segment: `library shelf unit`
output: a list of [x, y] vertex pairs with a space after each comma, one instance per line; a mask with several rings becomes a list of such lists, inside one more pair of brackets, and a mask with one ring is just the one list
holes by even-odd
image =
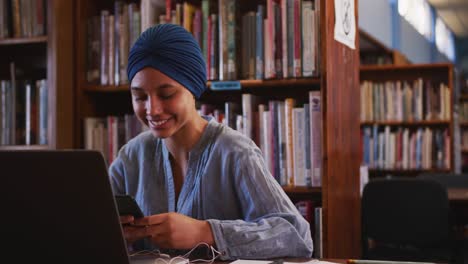
[[468, 170], [468, 76], [465, 72], [458, 73], [458, 84], [459, 88], [458, 99], [455, 101], [458, 105], [458, 132], [460, 136], [460, 150], [461, 172], [466, 173]]
[[450, 121], [428, 120], [425, 120], [421, 121], [377, 121], [373, 122], [371, 121], [367, 121], [361, 122], [361, 126], [379, 125], [380, 126], [403, 126], [401, 127], [408, 126], [446, 126], [450, 124]]
[[401, 176], [408, 177], [416, 177], [420, 174], [429, 172], [434, 173], [449, 173], [452, 171], [449, 169], [433, 169], [429, 170], [419, 169], [411, 169], [407, 170], [399, 169], [369, 169], [369, 175], [373, 176], [375, 178], [379, 178], [388, 176], [392, 176], [401, 177]]
[[41, 43], [47, 43], [48, 39], [48, 37], [46, 36], [37, 36], [33, 37], [15, 38], [12, 38], [0, 39], [0, 45], [13, 45], [22, 44]]
[[360, 42], [359, 46], [360, 58], [360, 65], [403, 65], [412, 63], [401, 53], [397, 50], [389, 48], [380, 41], [362, 29], [359, 29], [359, 34]]
[[[312, 188], [284, 187], [291, 199], [298, 197], [307, 197], [314, 200], [318, 198], [322, 208], [322, 220], [323, 258], [347, 258], [360, 256], [360, 234], [359, 155], [359, 119], [359, 97], [354, 96], [359, 93], [359, 60], [358, 51], [351, 49], [335, 40], [333, 35], [335, 20], [334, 1], [320, 0], [320, 44], [319, 49], [320, 57], [320, 77], [310, 78], [272, 80], [240, 80], [242, 89], [238, 91], [208, 91], [200, 100], [218, 100], [212, 98], [239, 98], [243, 91], [269, 98], [282, 98], [290, 96], [304, 101], [309, 90], [321, 90], [322, 112], [322, 188]], [[80, 147], [84, 146], [83, 120], [87, 117], [102, 117], [129, 113], [133, 113], [128, 85], [102, 86], [87, 83], [86, 73], [87, 21], [91, 16], [97, 16], [103, 8], [113, 10], [113, 1], [101, 1], [83, 0], [76, 2], [76, 27], [77, 39], [75, 79], [76, 91], [76, 112], [75, 125], [78, 129], [75, 135], [75, 144]], [[239, 4], [241, 11], [267, 2], [261, 0], [255, 1], [241, 0]], [[200, 3], [200, 1], [188, 1], [192, 3]], [[360, 39], [356, 36], [356, 46]]]
[[18, 80], [26, 79], [31, 80], [46, 79], [47, 93], [47, 130], [46, 134], [47, 144], [36, 145], [16, 144], [0, 145], [0, 150], [36, 150], [73, 148], [74, 121], [73, 96], [73, 75], [74, 71], [73, 64], [73, 2], [66, 0], [43, 0], [46, 14], [45, 29], [46, 34], [41, 36], [8, 38], [0, 39], [0, 72], [2, 80], [10, 80], [10, 62], [14, 62], [16, 70], [21, 69], [16, 75]]
[[[453, 119], [453, 65], [446, 63], [438, 63], [436, 64], [378, 65], [368, 66], [364, 65], [360, 67], [361, 90], [364, 82], [370, 82], [370, 87], [372, 94], [363, 107], [368, 110], [372, 111], [374, 116], [369, 121], [369, 115], [364, 113], [366, 120], [361, 120], [362, 139], [366, 140], [364, 128], [371, 128], [367, 132], [374, 144], [373, 128], [377, 128], [377, 135], [384, 132], [385, 128], [389, 127], [390, 134], [394, 134], [395, 138], [393, 148], [396, 156], [392, 157], [394, 153], [390, 151], [391, 163], [390, 168], [382, 165], [379, 167], [369, 166], [369, 176], [378, 177], [390, 175], [395, 176], [415, 176], [421, 173], [430, 172], [454, 172], [454, 145], [453, 138], [454, 134]], [[447, 136], [445, 142], [443, 139], [443, 167], [436, 167], [434, 151], [436, 151], [435, 147], [426, 148], [427, 154], [420, 154], [421, 156], [428, 155], [430, 162], [426, 161], [426, 166], [404, 169], [398, 165], [404, 163], [401, 157], [403, 150], [397, 151], [398, 147], [404, 148], [403, 138], [400, 133], [408, 128], [410, 137], [421, 129], [420, 151], [424, 153], [424, 142], [432, 142], [431, 146], [436, 144], [436, 139], [438, 131]], [[407, 82], [413, 91], [417, 91], [414, 84], [417, 79], [422, 79], [420, 101], [411, 95], [411, 104], [420, 104], [420, 118], [415, 117], [419, 114], [414, 111], [415, 105], [405, 118], [394, 121], [389, 119], [388, 106], [382, 107], [383, 103], [389, 105], [396, 109], [395, 105], [403, 107], [403, 103], [399, 104], [394, 102], [398, 97], [396, 82], [401, 82], [401, 98], [405, 98], [403, 83]], [[441, 92], [432, 92], [440, 89], [441, 84], [447, 86], [445, 96], [441, 98]], [[366, 163], [364, 151], [366, 143], [362, 142], [362, 149], [363, 163]], [[387, 95], [380, 94], [376, 95], [379, 85], [383, 85], [381, 91]], [[385, 101], [389, 95], [387, 90], [392, 91], [390, 95], [393, 101]], [[429, 135], [431, 141], [424, 141], [425, 135]], [[417, 155], [415, 147], [415, 154], [408, 154], [408, 158], [412, 155]], [[372, 101], [373, 106], [368, 106], [369, 101]], [[424, 134], [427, 130], [431, 130], [430, 134]], [[384, 110], [383, 118], [381, 106]], [[445, 113], [441, 118], [441, 111]], [[379, 97], [384, 95], [384, 100]], [[389, 89], [387, 83], [391, 84]], [[421, 164], [425, 161], [420, 160]], [[378, 98], [376, 107], [376, 98]], [[375, 160], [376, 163], [381, 161]], [[382, 161], [387, 165], [386, 161]], [[445, 110], [440, 110], [445, 107]]]

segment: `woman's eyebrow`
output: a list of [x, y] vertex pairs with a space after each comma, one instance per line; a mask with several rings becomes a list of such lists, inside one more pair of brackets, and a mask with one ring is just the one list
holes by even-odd
[[[160, 85], [156, 88], [159, 89], [167, 89], [177, 87], [169, 83], [164, 83]], [[143, 88], [138, 86], [131, 86], [130, 90], [131, 89], [133, 91], [139, 91], [143, 90]]]
[[140, 91], [143, 89], [141, 87], [135, 86], [131, 86], [130, 90], [131, 89], [133, 91]]
[[159, 89], [164, 89], [171, 88], [175, 87], [175, 86], [169, 83], [164, 83], [158, 86]]

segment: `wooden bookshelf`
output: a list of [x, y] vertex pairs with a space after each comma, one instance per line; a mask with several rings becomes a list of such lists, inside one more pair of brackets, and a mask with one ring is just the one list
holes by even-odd
[[[437, 73], [441, 68], [445, 68], [454, 67], [447, 63], [434, 63], [432, 64], [419, 64], [397, 65], [384, 65], [380, 66], [374, 65], [363, 65], [359, 68], [364, 72], [381, 71], [385, 71], [396, 72], [403, 77], [407, 76], [413, 79], [417, 78], [418, 74], [414, 74], [419, 71], [421, 72], [420, 76], [425, 76], [432, 73]], [[411, 72], [412, 70], [413, 75], [406, 75], [403, 71], [404, 70]]]
[[367, 65], [381, 66], [386, 65], [399, 65], [412, 64], [401, 52], [389, 48], [385, 45], [363, 29], [359, 29], [360, 45], [359, 44], [360, 60], [360, 66]]
[[466, 133], [468, 133], [468, 92], [467, 94], [468, 86], [468, 78], [466, 73], [458, 73], [458, 84], [460, 88], [460, 92], [458, 96], [458, 100], [455, 100], [455, 104], [457, 104], [458, 114], [458, 121], [459, 129], [455, 130], [459, 133], [460, 143], [460, 151], [459, 155], [461, 162], [460, 166], [463, 173], [467, 173], [468, 155], [468, 142], [466, 142]]
[[[374, 169], [369, 170], [371, 176], [383, 176], [390, 174], [415, 175], [422, 172], [452, 172], [454, 169], [453, 116], [453, 106], [452, 102], [453, 92], [453, 64], [437, 63], [439, 64], [420, 64], [398, 65], [386, 65], [376, 66], [372, 65], [368, 66], [364, 65], [360, 67], [360, 78], [361, 82], [370, 81], [375, 83], [392, 82], [400, 81], [407, 82], [412, 86], [414, 81], [420, 78], [424, 81], [429, 81], [432, 85], [434, 89], [438, 89], [439, 84], [443, 83], [447, 86], [449, 91], [448, 100], [445, 101], [448, 107], [447, 119], [441, 120], [433, 119], [435, 120], [407, 121], [402, 122], [388, 121], [361, 121], [361, 129], [376, 125], [382, 128], [388, 126], [393, 130], [401, 128], [408, 129], [413, 132], [420, 128], [425, 129], [429, 127], [433, 131], [442, 129], [447, 131], [450, 138], [449, 142], [450, 162], [449, 168], [421, 170], [420, 169], [400, 170]], [[426, 83], [422, 88], [422, 102], [427, 103], [425, 97]], [[423, 118], [426, 118], [426, 112], [423, 112]], [[422, 111], [427, 111], [425, 104]], [[373, 85], [370, 89], [376, 89]], [[436, 99], [440, 105], [440, 99]], [[431, 165], [435, 166], [434, 161]]]
[[[322, 131], [323, 135], [322, 146], [322, 188], [284, 188], [290, 197], [307, 197], [314, 200], [318, 198], [323, 210], [323, 252], [325, 258], [356, 258], [360, 256], [360, 225], [359, 144], [359, 105], [359, 97], [355, 95], [359, 87], [359, 59], [358, 52], [343, 45], [334, 39], [335, 10], [333, 1], [320, 0], [320, 67], [320, 77], [276, 80], [240, 80], [242, 91], [208, 91], [208, 100], [211, 95], [226, 94], [235, 96], [245, 90], [271, 99], [283, 93], [303, 99], [309, 90], [320, 90], [322, 101]], [[84, 117], [113, 115], [132, 112], [128, 85], [104, 86], [88, 84], [86, 78], [87, 36], [86, 25], [89, 17], [98, 15], [103, 8], [113, 10], [113, 0], [101, 1], [83, 0], [76, 2], [75, 16], [76, 48], [75, 80], [76, 90], [75, 99], [76, 107], [74, 123], [78, 131], [74, 136], [76, 146], [83, 147], [83, 121]], [[239, 4], [242, 12], [265, 1], [241, 0]], [[356, 37], [356, 46], [360, 38]], [[297, 95], [293, 90], [298, 90]]]
[[6, 145], [8, 146], [2, 145], [4, 146], [0, 146], [0, 150], [44, 150], [49, 149], [49, 146], [47, 145]]
[[408, 177], [417, 176], [422, 173], [448, 173], [452, 171], [453, 170], [447, 169], [431, 169], [427, 170], [423, 169], [410, 169], [406, 170], [402, 169], [369, 169], [369, 173], [371, 176], [378, 177], [383, 177], [391, 175], [391, 176], [400, 177]]
[[[242, 89], [256, 88], [261, 89], [265, 88], [269, 89], [272, 88], [276, 88], [280, 89], [286, 86], [290, 86], [299, 88], [306, 87], [309, 89], [314, 86], [320, 86], [320, 78], [298, 78], [296, 79], [268, 80], [239, 80], [240, 85]], [[119, 85], [93, 85], [85, 84], [82, 86], [84, 91], [89, 92], [111, 92], [109, 93], [118, 92], [125, 92], [129, 91], [129, 84]], [[211, 86], [211, 81], [207, 81], [207, 87], [210, 88]]]
[[373, 122], [371, 121], [361, 122], [361, 126], [369, 126], [373, 125], [384, 126], [432, 126], [445, 126], [450, 125], [450, 121], [429, 120], [424, 120], [426, 121], [413, 121], [415, 122], [407, 121], [379, 121]]
[[286, 193], [291, 194], [320, 194], [321, 192], [321, 188], [317, 187], [306, 187], [284, 186], [283, 189]]
[[46, 44], [48, 40], [47, 36], [38, 36], [36, 37], [18, 38], [14, 38], [0, 39], [0, 45], [12, 45], [25, 44], [42, 43]]
[[74, 91], [73, 74], [74, 76], [73, 59], [74, 36], [73, 27], [73, 1], [53, 0], [45, 0], [46, 15], [45, 28], [47, 35], [41, 36], [0, 39], [0, 71], [2, 80], [10, 80], [9, 62], [15, 62], [15, 68], [24, 74], [20, 78], [33, 81], [42, 79], [46, 79], [47, 93], [47, 145], [34, 145], [2, 146], [1, 149], [60, 149], [73, 147], [74, 130], [74, 101], [73, 97]]

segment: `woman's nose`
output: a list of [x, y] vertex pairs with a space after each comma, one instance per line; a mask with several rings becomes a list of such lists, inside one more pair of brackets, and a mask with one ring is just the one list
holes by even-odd
[[147, 100], [146, 105], [146, 114], [152, 116], [157, 115], [162, 113], [162, 109], [163, 109], [161, 102], [156, 96], [150, 96], [149, 100]]

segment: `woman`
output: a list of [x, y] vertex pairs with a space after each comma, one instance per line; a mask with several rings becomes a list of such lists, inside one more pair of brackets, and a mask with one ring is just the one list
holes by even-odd
[[271, 175], [264, 163], [261, 152], [254, 142], [240, 133], [216, 122], [213, 118], [198, 115], [194, 101], [206, 90], [206, 67], [200, 48], [190, 33], [178, 25], [165, 24], [150, 28], [141, 35], [130, 51], [127, 72], [130, 83], [133, 107], [138, 119], [150, 128], [130, 141], [119, 151], [119, 155], [110, 167], [110, 177], [113, 190], [116, 195], [128, 194], [134, 197], [146, 216], [137, 220], [130, 216], [121, 217], [125, 237], [129, 245], [146, 237], [157, 248], [180, 249], [189, 249], [201, 242], [209, 243], [222, 253], [221, 259], [249, 258], [254, 259], [284, 257], [311, 257], [313, 248], [309, 225], [300, 214], [279, 185]]

